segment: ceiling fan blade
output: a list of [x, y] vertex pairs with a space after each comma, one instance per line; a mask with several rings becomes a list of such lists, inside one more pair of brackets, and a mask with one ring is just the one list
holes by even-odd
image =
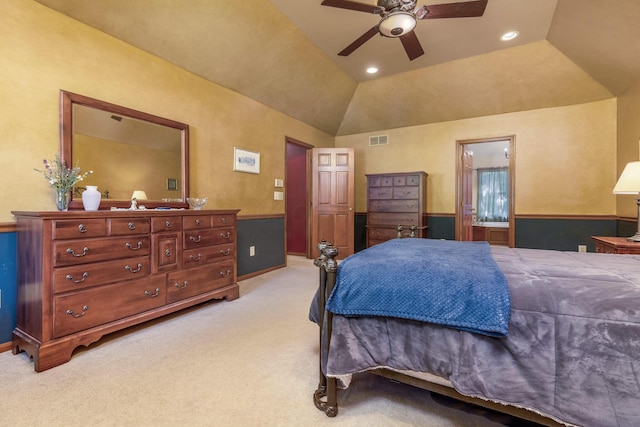
[[413, 60], [423, 55], [424, 51], [414, 31], [412, 31], [399, 37], [406, 52], [410, 60]]
[[431, 19], [450, 18], [473, 17], [483, 16], [488, 0], [477, 0], [464, 2], [439, 4], [434, 5], [422, 6], [416, 10], [416, 15], [418, 19]]
[[348, 0], [324, 0], [321, 5], [352, 10], [365, 12], [375, 14], [379, 14], [384, 11], [384, 8], [379, 7], [368, 4], [361, 3]]
[[337, 54], [340, 56], [348, 56], [370, 39], [375, 35], [378, 34], [378, 24], [370, 29], [348, 46]]

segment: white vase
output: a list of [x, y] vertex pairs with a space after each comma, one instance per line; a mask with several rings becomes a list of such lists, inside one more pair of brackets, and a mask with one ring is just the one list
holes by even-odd
[[101, 199], [101, 193], [97, 190], [97, 186], [91, 186], [87, 185], [85, 190], [82, 194], [82, 200], [85, 211], [97, 211], [99, 207]]

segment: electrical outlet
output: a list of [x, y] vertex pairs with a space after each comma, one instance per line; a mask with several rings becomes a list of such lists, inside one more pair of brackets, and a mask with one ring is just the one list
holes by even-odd
[[255, 256], [255, 246], [250, 246], [249, 249], [249, 256]]
[[578, 245], [578, 252], [585, 253], [587, 252], [587, 246], [585, 245]]

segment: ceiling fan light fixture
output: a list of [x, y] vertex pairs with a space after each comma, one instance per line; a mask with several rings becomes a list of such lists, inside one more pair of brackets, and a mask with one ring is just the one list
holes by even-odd
[[414, 15], [410, 13], [401, 11], [391, 13], [380, 21], [379, 26], [379, 31], [383, 36], [395, 38], [399, 37], [412, 31], [416, 25], [416, 19]]

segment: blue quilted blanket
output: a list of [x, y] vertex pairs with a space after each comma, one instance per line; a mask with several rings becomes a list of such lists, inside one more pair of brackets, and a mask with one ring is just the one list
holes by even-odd
[[507, 335], [510, 315], [510, 297], [507, 282], [504, 275], [492, 257], [489, 245], [485, 242], [465, 242], [424, 239], [393, 239], [355, 254], [345, 259], [338, 268], [336, 285], [327, 302], [326, 310], [348, 317], [363, 316], [377, 316], [403, 318], [439, 324], [463, 330], [501, 337]]

